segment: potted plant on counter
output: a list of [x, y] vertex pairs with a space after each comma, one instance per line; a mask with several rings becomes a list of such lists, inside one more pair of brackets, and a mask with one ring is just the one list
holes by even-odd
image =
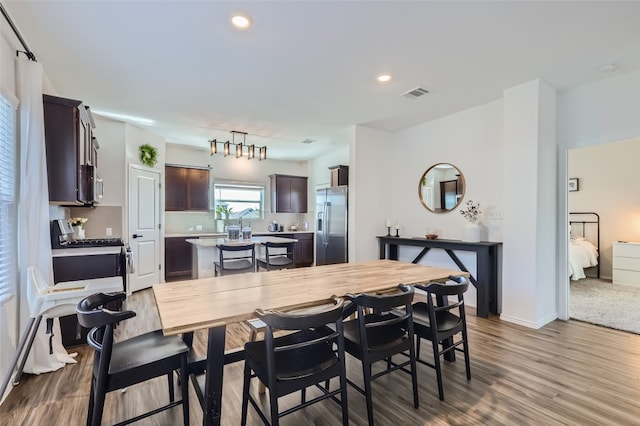
[[[225, 233], [225, 226], [228, 221], [230, 213], [232, 212], [232, 208], [228, 208], [227, 205], [220, 204], [215, 208], [216, 218], [216, 232], [221, 233]], [[223, 217], [224, 214], [224, 219]]]

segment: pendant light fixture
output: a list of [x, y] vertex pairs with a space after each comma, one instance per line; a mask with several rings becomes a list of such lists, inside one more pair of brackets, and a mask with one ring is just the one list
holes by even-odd
[[[235, 157], [238, 158], [245, 156], [245, 145], [246, 147], [246, 157], [250, 160], [255, 158], [255, 150], [258, 149], [258, 156], [259, 160], [264, 160], [267, 158], [266, 154], [267, 146], [258, 147], [254, 144], [246, 145], [246, 138], [247, 132], [233, 131], [229, 132], [232, 134], [232, 141], [218, 142], [216, 139], [210, 140], [210, 155], [212, 156], [218, 153], [217, 144], [222, 142], [223, 146], [223, 155], [226, 157], [231, 154], [231, 145], [235, 145]], [[235, 139], [236, 135], [242, 135], [242, 141], [236, 143]]]

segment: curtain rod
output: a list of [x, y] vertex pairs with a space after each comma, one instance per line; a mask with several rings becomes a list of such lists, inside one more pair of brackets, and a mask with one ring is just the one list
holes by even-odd
[[0, 2], [0, 10], [2, 14], [10, 26], [14, 33], [25, 50], [25, 51], [16, 50], [17, 57], [19, 53], [24, 53], [30, 61], [38, 62], [33, 52], [29, 48], [26, 42], [21, 35], [16, 27], [2, 4]]

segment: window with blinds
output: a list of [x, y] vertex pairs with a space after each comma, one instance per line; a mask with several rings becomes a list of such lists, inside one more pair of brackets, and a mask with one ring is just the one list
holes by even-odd
[[15, 132], [15, 109], [6, 98], [0, 95], [0, 306], [7, 302], [15, 294], [17, 274], [17, 229], [16, 212], [17, 208], [16, 179], [17, 168]]

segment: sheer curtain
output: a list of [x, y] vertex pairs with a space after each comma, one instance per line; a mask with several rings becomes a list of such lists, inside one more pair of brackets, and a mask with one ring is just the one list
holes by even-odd
[[[43, 73], [41, 64], [21, 58], [17, 61], [16, 78], [19, 103], [19, 121], [20, 151], [19, 182], [20, 194], [18, 207], [19, 227], [18, 239], [19, 243], [20, 278], [20, 323], [22, 332], [30, 314], [26, 296], [27, 276], [27, 266], [34, 266], [39, 268], [43, 276], [53, 282], [52, 255], [50, 244], [48, 191], [42, 95], [42, 87]], [[75, 363], [74, 359], [66, 352], [61, 342], [59, 322], [56, 318], [54, 325], [53, 354], [49, 354], [49, 337], [44, 331], [46, 321], [42, 321], [39, 331], [24, 369], [28, 373], [38, 374], [59, 369], [67, 363]]]

